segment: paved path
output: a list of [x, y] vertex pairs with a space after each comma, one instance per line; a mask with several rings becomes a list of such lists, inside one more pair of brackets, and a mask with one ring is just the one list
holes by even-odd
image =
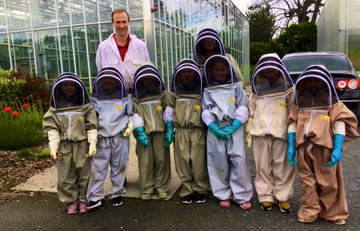
[[[14, 190], [23, 191], [46, 192], [56, 193], [57, 189], [56, 187], [57, 181], [57, 170], [56, 166], [54, 166], [49, 168], [43, 172], [34, 176], [30, 178], [25, 182], [18, 185], [13, 188]], [[131, 135], [131, 143], [129, 159], [129, 167], [127, 176], [127, 180], [126, 189], [127, 191], [124, 195], [124, 197], [140, 198], [141, 197], [139, 188], [137, 183], [138, 177], [138, 163], [137, 158], [135, 152], [135, 139]], [[181, 185], [181, 183], [175, 171], [175, 167], [174, 163], [173, 152], [171, 152], [171, 176], [169, 196], [168, 199], [170, 199]], [[104, 191], [107, 196], [110, 192], [111, 188], [111, 183], [108, 175], [104, 185]], [[157, 198], [157, 194], [153, 194], [153, 199]], [[173, 150], [172, 145], [170, 150]]]

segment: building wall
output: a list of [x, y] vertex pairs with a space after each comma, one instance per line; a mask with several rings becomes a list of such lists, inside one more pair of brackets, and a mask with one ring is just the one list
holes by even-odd
[[360, 70], [360, 0], [327, 0], [326, 4], [321, 13], [318, 23], [318, 51], [339, 51], [345, 53], [353, 63], [356, 68]]
[[[62, 72], [70, 71], [79, 75], [89, 87], [97, 72], [95, 61], [96, 51], [98, 44], [109, 36], [113, 31], [111, 23], [111, 11], [116, 8], [126, 8], [130, 15], [130, 32], [146, 42], [153, 61], [162, 74], [166, 83], [168, 83], [176, 63], [183, 58], [193, 58], [192, 50], [197, 32], [205, 27], [211, 27], [219, 31], [229, 52], [236, 58], [243, 69], [246, 78], [249, 74], [249, 33], [247, 20], [231, 1], [225, 0], [199, 0], [155, 0], [151, 1], [133, 0], [33, 0], [0, 0], [0, 67], [4, 69], [14, 69], [41, 76], [52, 81]], [[157, 7], [157, 11], [149, 14], [151, 7]]]

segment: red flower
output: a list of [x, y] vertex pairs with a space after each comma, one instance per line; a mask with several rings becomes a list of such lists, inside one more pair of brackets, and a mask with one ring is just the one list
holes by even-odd
[[15, 111], [12, 113], [13, 117], [16, 117], [20, 115], [21, 114], [17, 111]]
[[30, 104], [26, 103], [21, 106], [26, 109], [30, 107]]
[[5, 107], [4, 111], [7, 112], [11, 112], [12, 110], [12, 108], [10, 107]]

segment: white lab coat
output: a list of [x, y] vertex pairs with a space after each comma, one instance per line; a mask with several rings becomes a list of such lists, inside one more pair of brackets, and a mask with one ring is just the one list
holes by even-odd
[[130, 41], [127, 53], [126, 53], [124, 61], [121, 58], [117, 46], [115, 39], [113, 37], [115, 33], [112, 33], [109, 38], [101, 42], [97, 50], [96, 59], [96, 65], [99, 72], [103, 67], [108, 66], [113, 66], [119, 69], [125, 80], [127, 89], [132, 88], [132, 82], [135, 72], [142, 64], [150, 62], [149, 54], [145, 43], [134, 35], [130, 35]]

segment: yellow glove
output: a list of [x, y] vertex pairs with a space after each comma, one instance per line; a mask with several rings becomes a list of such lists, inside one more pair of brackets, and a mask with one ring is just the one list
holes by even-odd
[[58, 157], [58, 151], [60, 143], [60, 136], [57, 130], [53, 129], [52, 129], [48, 131], [49, 147], [50, 151], [50, 155], [52, 159], [56, 160]]
[[252, 145], [252, 135], [251, 137], [250, 132], [252, 128], [252, 120], [250, 117], [246, 124], [245, 129], [246, 140], [247, 148], [250, 148]]
[[132, 117], [129, 117], [129, 121], [127, 127], [123, 133], [124, 138], [125, 137], [128, 137], [132, 132], [134, 129], [133, 123], [132, 121]]
[[252, 145], [252, 136], [249, 134], [247, 134], [246, 139], [247, 148], [250, 148]]
[[95, 129], [91, 130], [88, 130], [87, 132], [87, 136], [89, 144], [89, 150], [88, 157], [93, 157], [96, 153], [97, 137], [97, 130]]
[[89, 144], [89, 150], [88, 157], [93, 157], [96, 153], [96, 147], [97, 143], [96, 142], [92, 142], [90, 143]]

